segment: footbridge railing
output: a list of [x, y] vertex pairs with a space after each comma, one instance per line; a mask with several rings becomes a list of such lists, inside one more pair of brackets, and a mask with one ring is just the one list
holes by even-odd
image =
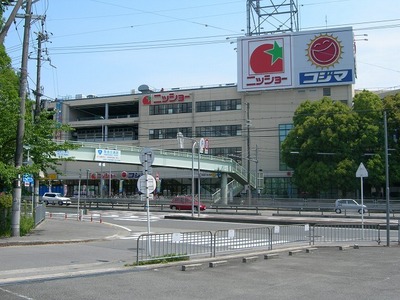
[[[112, 162], [126, 164], [141, 165], [140, 158], [140, 154], [143, 149], [143, 147], [102, 143], [80, 142], [69, 142], [79, 147], [76, 149], [56, 152], [55, 157], [62, 159], [68, 158], [80, 161], [96, 161], [96, 151], [106, 150], [120, 150], [120, 155], [118, 161], [113, 160]], [[209, 171], [213, 172], [226, 173], [242, 184], [247, 184], [249, 174], [246, 169], [231, 158], [218, 157], [209, 155], [200, 155], [200, 169], [203, 171]], [[192, 153], [181, 151], [176, 151], [160, 149], [152, 149], [155, 158], [152, 165], [155, 166], [186, 169], [192, 169]], [[255, 176], [250, 173], [250, 186], [255, 187], [256, 183]], [[194, 162], [194, 168], [198, 169], [197, 158]], [[62, 143], [65, 141], [56, 141]]]

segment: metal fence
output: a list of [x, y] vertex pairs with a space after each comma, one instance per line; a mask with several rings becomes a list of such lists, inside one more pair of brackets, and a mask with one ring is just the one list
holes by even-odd
[[42, 222], [45, 218], [46, 212], [46, 208], [44, 204], [39, 204], [35, 209], [35, 215], [34, 213], [35, 219], [35, 226]]
[[307, 224], [301, 224], [299, 225], [286, 225], [274, 226], [271, 235], [272, 245], [282, 245], [291, 243], [309, 243], [310, 239], [310, 233], [309, 235], [310, 226]]
[[230, 229], [231, 230], [219, 230], [214, 233], [213, 255], [216, 256], [221, 253], [226, 253], [243, 250], [263, 248], [261, 249], [272, 249], [271, 227], [260, 227], [258, 228]]
[[[336, 242], [377, 242], [377, 244], [381, 244], [382, 242], [387, 241], [387, 228], [386, 224], [368, 224], [363, 226], [358, 224], [342, 224], [332, 225], [316, 224], [312, 226], [310, 237], [310, 244]], [[400, 241], [400, 235], [399, 224], [391, 224], [389, 229], [389, 239], [398, 242]]]
[[153, 260], [168, 257], [172, 258], [175, 257], [182, 257], [186, 256], [190, 257], [195, 256], [212, 256], [213, 235], [211, 231], [197, 231], [195, 232], [169, 233], [159, 234], [142, 234], [137, 240], [137, 262]]
[[[387, 227], [382, 224], [369, 224], [364, 226], [348, 224], [335, 225], [317, 224], [314, 225], [302, 224], [300, 225], [286, 225], [266, 226], [254, 228], [219, 230], [214, 233], [207, 231], [155, 234], [142, 234], [137, 240], [137, 263], [152, 260], [168, 257], [182, 257], [191, 258], [195, 256], [211, 257], [215, 257], [235, 252], [241, 252], [253, 250], [271, 250], [276, 246], [289, 244], [310, 245], [337, 242], [375, 242], [378, 244], [386, 240]], [[399, 243], [400, 239], [400, 235], [399, 224], [392, 224], [390, 228], [390, 239]]]

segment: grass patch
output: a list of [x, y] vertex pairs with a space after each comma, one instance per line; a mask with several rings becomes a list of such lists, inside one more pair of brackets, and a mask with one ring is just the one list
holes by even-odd
[[27, 216], [21, 216], [20, 223], [20, 235], [23, 236], [31, 232], [31, 231], [35, 226], [34, 220], [33, 217]]
[[[24, 236], [30, 233], [35, 227], [34, 220], [32, 217], [28, 216], [21, 215], [20, 220], [20, 236]], [[0, 237], [2, 238], [6, 238], [11, 237], [12, 232], [11, 223], [11, 217], [9, 217], [0, 228]]]
[[181, 261], [187, 261], [191, 258], [187, 255], [183, 254], [168, 254], [163, 256], [157, 257], [155, 257], [152, 259], [144, 261], [135, 262], [131, 264], [127, 264], [126, 266], [138, 266], [145, 265], [160, 264], [164, 264], [172, 262]]

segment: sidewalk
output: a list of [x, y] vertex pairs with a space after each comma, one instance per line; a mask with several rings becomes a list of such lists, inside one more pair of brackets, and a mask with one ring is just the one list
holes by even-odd
[[36, 227], [29, 235], [18, 237], [0, 238], [0, 247], [22, 245], [54, 244], [69, 243], [86, 242], [100, 240], [117, 238], [121, 236], [125, 236], [129, 233], [125, 229], [106, 223], [82, 221], [71, 219], [66, 220], [62, 219], [46, 218], [43, 222]]

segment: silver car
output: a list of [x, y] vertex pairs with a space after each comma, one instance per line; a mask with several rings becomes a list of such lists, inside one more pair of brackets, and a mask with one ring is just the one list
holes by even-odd
[[53, 205], [57, 204], [62, 205], [67, 205], [67, 206], [71, 204], [71, 199], [67, 197], [62, 196], [62, 194], [60, 193], [47, 192], [43, 194], [42, 201], [46, 203], [46, 205], [52, 204]]
[[356, 211], [361, 214], [367, 212], [367, 206], [359, 204], [355, 200], [351, 199], [337, 199], [335, 203], [335, 212], [339, 214], [343, 211], [341, 210], [348, 211]]

